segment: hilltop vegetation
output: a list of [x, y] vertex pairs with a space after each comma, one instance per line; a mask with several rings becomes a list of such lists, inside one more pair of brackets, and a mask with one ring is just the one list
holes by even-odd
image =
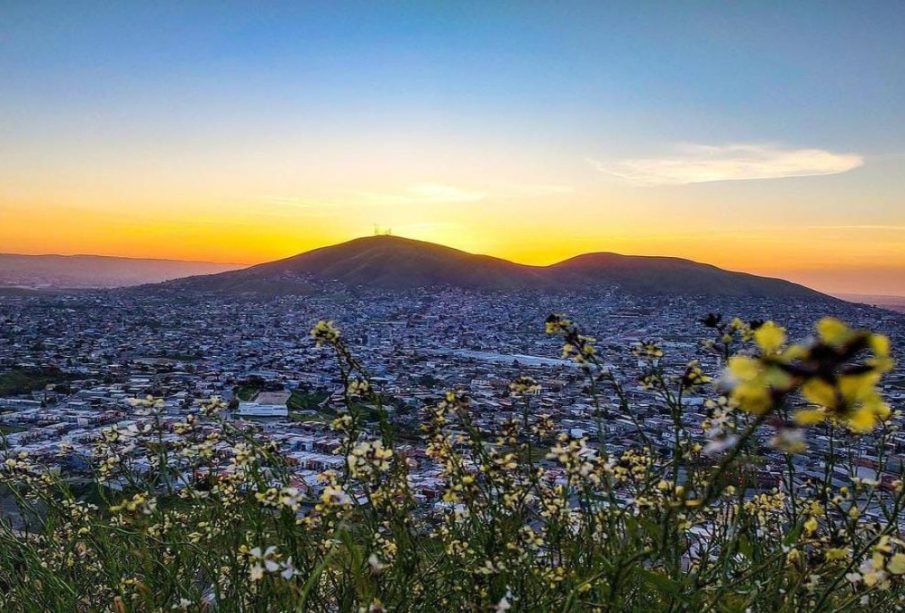
[[[882, 399], [877, 386], [893, 366], [888, 339], [826, 318], [819, 323], [813, 339], [791, 344], [779, 324], [708, 317], [705, 348], [725, 358], [726, 372], [705, 373], [696, 361], [677, 373], [663, 370], [663, 349], [650, 341], [637, 344], [638, 380], [668, 408], [674, 424], [668, 450], [646, 438], [643, 423], [635, 422], [644, 445], [614, 452], [607, 445], [609, 421], [615, 414], [636, 420], [619, 378], [604, 366], [595, 342], [565, 316], [551, 315], [546, 331], [563, 338], [563, 355], [580, 363], [598, 428], [589, 436], [571, 436], [537, 409], [536, 396], [547, 393], [531, 377], [519, 376], [508, 387], [520, 413], [490, 432], [476, 426], [466, 393], [450, 389], [422, 412], [425, 461], [432, 463], [443, 486], [439, 501], [427, 501], [407, 480], [412, 455], [387, 412], [385, 399], [332, 323], [320, 321], [311, 333], [340, 370], [346, 409], [334, 418], [332, 428], [341, 434], [341, 468], [322, 472], [318, 486], [296, 482], [285, 456], [259, 433], [222, 417], [226, 405], [214, 398], [169, 431], [162, 430], [157, 399], [136, 400], [137, 418], [127, 429], [105, 429], [90, 458], [95, 483], [77, 488], [23, 454], [5, 459], [0, 477], [20, 508], [20, 522], [0, 521], [0, 606], [11, 611], [303, 611], [422, 611], [426, 610], [521, 611], [796, 611], [898, 610], [905, 602], [905, 545], [901, 532], [905, 485], [886, 448], [901, 418]], [[774, 433], [770, 444], [785, 457], [787, 471], [780, 489], [760, 490], [749, 468], [760, 460], [759, 435], [767, 428]], [[806, 441], [819, 434], [831, 440], [823, 478], [801, 478], [792, 459], [797, 454], [811, 454]], [[696, 430], [682, 425], [683, 398], [692, 394], [708, 395], [709, 418]], [[858, 471], [868, 433], [880, 459], [871, 478]], [[622, 402], [612, 407], [601, 401], [601, 389], [611, 389]], [[79, 497], [78, 491], [92, 491], [91, 501]]]

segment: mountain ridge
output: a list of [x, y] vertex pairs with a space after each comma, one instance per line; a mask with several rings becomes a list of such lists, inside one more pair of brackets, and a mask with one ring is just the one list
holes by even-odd
[[559, 290], [610, 287], [637, 294], [760, 296], [803, 299], [835, 299], [814, 290], [785, 280], [731, 271], [681, 258], [662, 256], [634, 256], [605, 252], [586, 253], [546, 266], [520, 264], [497, 257], [470, 253], [443, 245], [393, 236], [376, 236], [359, 238], [243, 269], [216, 274], [184, 278], [164, 283], [162, 287], [213, 293], [278, 294], [311, 294], [325, 284], [336, 283], [344, 286], [397, 290], [439, 286], [459, 287], [467, 289], [504, 291], [522, 289]]

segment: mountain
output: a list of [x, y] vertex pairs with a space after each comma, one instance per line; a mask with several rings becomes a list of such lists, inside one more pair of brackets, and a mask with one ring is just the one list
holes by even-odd
[[89, 255], [38, 255], [0, 254], [0, 286], [18, 286], [30, 288], [101, 288], [129, 286], [160, 282], [181, 277], [216, 273], [238, 268], [234, 265], [172, 260], [142, 259]]
[[778, 299], [828, 299], [825, 295], [788, 281], [723, 270], [717, 267], [677, 258], [618, 255], [611, 253], [593, 253], [578, 256], [550, 266], [528, 266], [493, 257], [473, 254], [436, 244], [389, 236], [376, 236], [357, 239], [241, 270], [177, 280], [164, 284], [166, 288], [199, 292], [270, 295], [311, 293], [330, 283], [351, 287], [402, 289], [435, 286], [449, 286], [480, 290], [538, 289], [560, 291], [571, 289], [614, 288], [641, 295], [662, 294], [689, 295], [760, 296]]

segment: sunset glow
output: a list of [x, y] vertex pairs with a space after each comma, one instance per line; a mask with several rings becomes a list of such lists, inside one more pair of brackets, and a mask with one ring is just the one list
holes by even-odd
[[[106, 6], [76, 14], [9, 2], [0, 11], [0, 115], [0, 252], [122, 255], [251, 264], [382, 231], [534, 264], [547, 264], [587, 251], [679, 256], [738, 270], [784, 277], [830, 292], [905, 294], [905, 83], [901, 78], [905, 44], [898, 26], [905, 15], [898, 4], [806, 7], [786, 12], [780, 21], [756, 3], [716, 17], [705, 10], [619, 10], [588, 4], [581, 11], [499, 4], [422, 5], [415, 11], [361, 4], [353, 15], [333, 5], [210, 12], [203, 7], [144, 7], [138, 12]], [[873, 26], [869, 40], [856, 24], [870, 12]]]

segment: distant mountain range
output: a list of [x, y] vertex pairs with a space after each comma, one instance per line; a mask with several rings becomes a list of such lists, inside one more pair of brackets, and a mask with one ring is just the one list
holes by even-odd
[[489, 291], [523, 289], [564, 290], [568, 289], [611, 288], [642, 295], [664, 294], [683, 295], [761, 296], [776, 299], [830, 299], [826, 295], [788, 281], [725, 270], [709, 265], [672, 257], [629, 256], [610, 253], [592, 253], [578, 256], [550, 266], [528, 266], [493, 257], [473, 254], [436, 244], [389, 236], [373, 236], [313, 250], [285, 259], [232, 271], [171, 281], [159, 287], [206, 293], [268, 295], [307, 294], [319, 291], [326, 283], [355, 288], [411, 289], [421, 287], [447, 286]]
[[0, 254], [0, 286], [25, 288], [101, 288], [122, 287], [161, 282], [182, 277], [217, 273], [238, 268], [234, 265], [172, 260], [142, 259], [89, 255], [36, 255]]

